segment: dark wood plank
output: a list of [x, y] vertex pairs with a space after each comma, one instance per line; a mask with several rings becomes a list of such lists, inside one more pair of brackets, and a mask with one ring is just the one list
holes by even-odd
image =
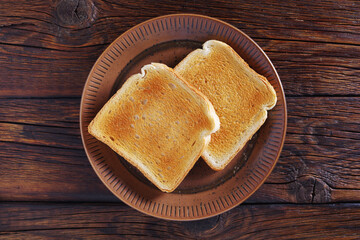
[[288, 98], [288, 127], [285, 144], [281, 156], [277, 165], [264, 186], [250, 200], [266, 199], [287, 202], [336, 202], [359, 201], [360, 191], [360, 167], [359, 163], [360, 155], [360, 127], [359, 123], [360, 115], [360, 98], [318, 98]]
[[357, 77], [360, 73], [360, 69], [356, 59], [360, 57], [360, 46], [332, 44], [318, 43], [311, 43], [295, 42], [279, 40], [267, 40], [259, 39], [257, 41], [270, 58], [277, 70], [283, 84], [286, 96], [326, 95], [330, 96], [341, 95], [359, 95], [360, 79]]
[[77, 51], [58, 51], [31, 47], [0, 45], [0, 92], [1, 98], [14, 97], [77, 97], [81, 96], [82, 90], [87, 77], [93, 65], [98, 57], [105, 48], [105, 46], [90, 47]]
[[[0, 45], [0, 84], [0, 94], [1, 98], [10, 97], [49, 97], [58, 96], [77, 97], [81, 96], [82, 90], [88, 74], [93, 64], [106, 46], [91, 47], [71, 52], [50, 50], [35, 48]], [[360, 55], [360, 46], [356, 46], [329, 44], [312, 44], [274, 40], [259, 40], [258, 42], [268, 54], [277, 69], [283, 84], [286, 95], [359, 95], [360, 82], [359, 78], [360, 70], [357, 64], [357, 60]]]
[[124, 205], [110, 204], [46, 204], [16, 203], [10, 204], [2, 203], [0, 206], [2, 210], [0, 217], [0, 239], [7, 239], [11, 238], [22, 239], [107, 239], [116, 237], [130, 239], [151, 239], [155, 238], [168, 239], [305, 239], [360, 239], [360, 204], [302, 205], [242, 205], [220, 216], [204, 220], [189, 222], [180, 222], [161, 220], [145, 215]]
[[87, 159], [84, 151], [75, 149], [48, 147], [24, 144], [0, 142], [0, 149], [2, 149], [0, 160], [0, 173], [1, 177], [0, 186], [0, 201], [56, 201], [115, 202], [120, 201], [112, 194], [111, 194], [96, 175]]
[[[355, 44], [360, 44], [359, 33], [359, 17], [357, 13], [360, 9], [360, 4], [356, 1], [342, 1], [340, 5], [337, 1], [316, 2], [307, 0], [301, 2], [283, 1], [259, 1], [255, 3], [241, 0], [231, 2], [220, 0], [210, 2], [203, 0], [179, 5], [177, 1], [157, 2], [149, 0], [140, 2], [132, 1], [125, 4], [117, 1], [69, 1], [65, 0], [52, 2], [51, 7], [47, 1], [39, 0], [28, 2], [15, 2], [7, 0], [2, 2], [2, 10], [0, 14], [3, 30], [0, 36], [0, 42], [10, 44], [21, 44], [59, 49], [70, 48], [75, 48], [106, 43], [118, 36], [119, 32], [124, 31], [130, 27], [147, 19], [162, 15], [183, 12], [203, 14], [219, 18], [229, 22], [244, 30], [255, 37], [278, 39], [287, 39], [299, 41], [344, 43]], [[8, 38], [9, 33], [14, 34], [17, 38]]]
[[118, 201], [106, 188], [97, 177], [90, 165], [82, 146], [79, 128], [79, 98], [71, 99], [0, 99], [0, 147], [1, 151], [0, 158], [0, 170], [1, 180], [0, 201], [8, 201], [44, 200], [49, 201]]
[[8, 100], [4, 99], [0, 100], [0, 133], [1, 131], [0, 141], [11, 143], [9, 142], [31, 145], [51, 147], [58, 148], [83, 149], [81, 141], [79, 126], [79, 98], [62, 100], [60, 99], [18, 99]]
[[41, 126], [53, 127], [79, 129], [79, 124], [80, 98], [54, 99], [46, 99], [39, 98], [35, 99], [0, 99], [0, 123], [23, 124]]
[[[78, 116], [79, 98], [70, 99], [0, 99], [0, 149], [3, 149], [0, 159], [1, 166], [0, 199], [8, 201], [49, 201], [117, 201], [108, 190], [104, 187], [91, 168], [82, 147], [78, 125]], [[305, 203], [316, 203], [360, 201], [360, 127], [359, 123], [360, 109], [360, 97], [340, 97], [336, 98], [326, 97], [293, 97], [288, 99], [288, 129], [284, 149], [277, 165], [267, 181], [248, 201], [249, 203], [280, 202]]]
[[28, 3], [9, 1], [2, 1], [0, 12], [0, 97], [69, 96], [80, 96], [86, 78], [93, 64], [104, 49], [118, 36], [131, 27], [143, 21], [160, 15], [181, 12], [198, 13], [220, 18], [243, 30], [256, 40], [270, 56], [278, 70], [287, 94], [296, 95], [358, 95], [360, 84], [358, 76], [360, 70], [357, 64], [360, 53], [360, 28], [358, 12], [360, 5], [357, 1], [343, 1], [340, 5], [335, 1], [318, 2], [308, 1], [297, 2], [285, 1], [268, 1], [255, 4], [247, 1], [240, 1], [229, 3], [225, 1], [206, 2], [202, 0], [180, 6], [176, 1], [162, 2], [145, 1], [140, 4], [136, 1], [124, 4], [110, 1], [55, 1], [49, 7], [49, 3], [37, 0]]

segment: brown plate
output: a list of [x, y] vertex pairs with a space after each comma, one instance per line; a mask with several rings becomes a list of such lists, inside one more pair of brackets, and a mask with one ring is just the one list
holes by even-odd
[[[103, 182], [117, 197], [130, 206], [144, 213], [161, 218], [175, 220], [194, 220], [210, 217], [226, 211], [238, 205], [244, 201], [256, 191], [272, 171], [279, 157], [284, 142], [287, 119], [286, 106], [283, 89], [277, 73], [267, 56], [255, 42], [238, 29], [222, 21], [205, 16], [189, 14], [178, 14], [159, 17], [140, 24], [125, 32], [112, 43], [99, 58], [91, 70], [84, 88], [82, 96], [80, 115], [80, 124], [83, 143], [90, 162], [98, 176]], [[275, 88], [278, 100], [277, 105], [271, 110], [265, 123], [245, 147], [224, 170], [216, 172], [210, 169], [203, 160], [199, 160], [178, 188], [173, 193], [163, 193], [154, 186], [139, 172], [109, 148], [90, 135], [87, 130], [88, 125], [101, 108], [131, 74], [139, 73], [142, 66], [154, 62], [161, 62], [173, 67], [191, 51], [202, 46], [204, 42], [211, 39], [216, 39], [227, 43], [235, 49], [256, 71], [265, 76]]]

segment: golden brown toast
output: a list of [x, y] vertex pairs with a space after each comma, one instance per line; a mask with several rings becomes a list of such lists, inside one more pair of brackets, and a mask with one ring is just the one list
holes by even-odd
[[103, 107], [92, 121], [88, 127], [89, 133], [112, 148], [116, 152], [137, 168], [155, 185], [164, 192], [171, 192], [179, 185], [198, 159], [211, 138], [211, 134], [218, 130], [220, 123], [212, 105], [205, 96], [187, 83], [170, 68], [163, 64], [153, 63], [142, 67], [141, 73], [131, 76], [117, 92]]
[[264, 76], [260, 75], [250, 68], [246, 62], [228, 45], [222, 42], [214, 40], [209, 40], [203, 44], [203, 49], [198, 49], [192, 52], [175, 67], [175, 71], [180, 74], [183, 78], [209, 98], [215, 109], [220, 119], [221, 127], [219, 131], [212, 135], [212, 139], [210, 143], [206, 148], [202, 156], [207, 163], [213, 170], [222, 170], [244, 146], [246, 143], [256, 132], [265, 121], [267, 117], [267, 111], [275, 106], [277, 100], [276, 93], [274, 89]]

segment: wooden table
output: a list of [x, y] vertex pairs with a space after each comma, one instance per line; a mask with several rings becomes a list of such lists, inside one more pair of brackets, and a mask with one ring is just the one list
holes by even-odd
[[[88, 0], [20, 1], [1, 0], [0, 6], [0, 239], [110, 239], [115, 237], [128, 238], [209, 239], [263, 239], [267, 238], [284, 239], [360, 239], [360, 1], [258, 1], [254, 4], [247, 1], [212, 1], [204, 0], [184, 2], [174, 1], [134, 1]], [[103, 50], [118, 36], [131, 27], [146, 20], [160, 15], [183, 12], [203, 14], [221, 19], [241, 29], [256, 41], [270, 57], [278, 71], [286, 93], [288, 109], [288, 128], [285, 145], [278, 163], [273, 172], [264, 185], [245, 203], [228, 212], [209, 219], [192, 222], [179, 222], [160, 220], [143, 214], [129, 207], [116, 198], [105, 188], [92, 169], [83, 150], [79, 128], [79, 108], [82, 89], [90, 69]]]

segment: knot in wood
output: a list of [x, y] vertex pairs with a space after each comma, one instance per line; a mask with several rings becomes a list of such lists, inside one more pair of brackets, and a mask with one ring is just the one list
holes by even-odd
[[313, 176], [305, 176], [307, 175], [300, 177], [295, 181], [293, 182], [291, 187], [290, 194], [295, 196], [295, 198], [294, 202], [299, 203], [326, 203], [330, 201], [331, 197], [331, 191], [329, 187], [325, 182], [320, 179]]
[[314, 185], [313, 192], [312, 203], [327, 203], [331, 201], [331, 189], [327, 183], [322, 180], [318, 178], [315, 183]]
[[89, 23], [93, 22], [96, 14], [96, 9], [93, 2], [90, 0], [60, 0], [56, 6], [56, 15], [58, 20], [61, 25], [65, 25], [70, 26], [75, 25], [80, 26], [85, 25], [89, 25]]
[[297, 179], [292, 185], [291, 191], [294, 195], [296, 199], [295, 202], [300, 203], [312, 203], [314, 187], [316, 182], [315, 178], [311, 176], [302, 176]]

